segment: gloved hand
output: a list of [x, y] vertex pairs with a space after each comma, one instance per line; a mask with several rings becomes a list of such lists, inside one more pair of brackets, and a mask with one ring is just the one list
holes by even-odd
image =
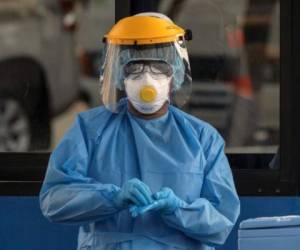
[[115, 196], [114, 201], [118, 207], [127, 207], [131, 204], [133, 204], [139, 206], [146, 206], [150, 204], [153, 200], [151, 196], [151, 192], [149, 187], [143, 182], [135, 178], [126, 182], [121, 189], [119, 193]]
[[130, 210], [132, 217], [136, 217], [141, 214], [143, 214], [148, 211], [151, 210], [158, 210], [162, 212], [163, 213], [171, 213], [175, 211], [182, 203], [183, 205], [183, 201], [176, 196], [173, 191], [173, 190], [167, 187], [164, 187], [158, 192], [152, 195], [154, 199], [154, 202], [146, 206], [140, 207], [142, 206], [131, 206]]

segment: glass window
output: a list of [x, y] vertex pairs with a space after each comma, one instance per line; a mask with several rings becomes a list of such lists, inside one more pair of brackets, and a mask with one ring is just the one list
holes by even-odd
[[165, 13], [180, 25], [193, 31], [193, 40], [188, 43], [189, 52], [193, 78], [193, 90], [190, 100], [185, 107], [186, 111], [210, 123], [218, 129], [225, 139], [227, 144], [226, 151], [244, 153], [276, 153], [279, 142], [279, 59], [280, 55], [279, 40], [279, 0], [236, 0], [228, 1], [212, 0], [208, 1], [188, 0], [162, 0], [159, 7], [159, 11]]
[[70, 126], [78, 112], [101, 105], [99, 79], [99, 69], [101, 54], [103, 46], [102, 39], [105, 34], [113, 25], [115, 21], [115, 1], [105, 0], [92, 0], [85, 9], [81, 9], [78, 13], [79, 25], [76, 33], [77, 53], [80, 70], [80, 80], [79, 82], [80, 86], [79, 99], [74, 101], [72, 105], [63, 113], [53, 119], [52, 124], [53, 130], [52, 139], [52, 149], [56, 146], [66, 131]]
[[0, 91], [0, 152], [7, 151], [32, 151], [51, 150], [58, 142], [73, 120], [76, 113], [86, 109], [91, 105], [100, 104], [97, 78], [89, 77], [99, 71], [97, 62], [102, 40], [101, 36], [114, 22], [114, 1], [104, 0], [79, 1], [69, 0], [54, 1], [50, 0], [11, 0], [1, 2], [0, 9], [0, 76], [1, 80]]
[[[81, 1], [65, 0], [58, 1], [42, 0], [12, 0], [1, 4], [0, 11], [0, 58], [0, 75], [2, 83], [0, 87], [0, 151], [52, 150], [70, 125], [78, 112], [100, 105], [99, 86], [98, 82], [99, 66], [102, 44], [102, 37], [114, 23], [114, 1], [104, 0]], [[225, 139], [227, 152], [276, 153], [279, 142], [279, 60], [280, 56], [279, 41], [279, 0], [233, 0], [229, 1], [213, 0], [160, 0], [158, 11], [166, 14], [180, 25], [193, 31], [193, 40], [188, 43], [193, 79], [193, 90], [189, 102], [182, 109], [210, 123], [218, 129]]]

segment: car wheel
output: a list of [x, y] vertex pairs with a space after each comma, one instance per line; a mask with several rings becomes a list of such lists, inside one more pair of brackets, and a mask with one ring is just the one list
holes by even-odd
[[30, 147], [31, 143], [30, 128], [30, 120], [28, 115], [23, 108], [20, 102], [11, 98], [4, 98], [0, 100], [0, 151], [27, 151]]
[[48, 149], [50, 145], [50, 126], [48, 118], [43, 115], [39, 114], [29, 114], [31, 113], [21, 101], [14, 98], [7, 97], [3, 98], [0, 97], [0, 152], [7, 151], [12, 151], [19, 152], [23, 151], [40, 150]]
[[50, 111], [46, 86], [46, 82], [41, 71], [38, 67], [23, 60], [14, 60], [0, 65], [0, 123], [0, 151], [18, 151], [41, 150], [49, 149], [51, 136], [50, 131]]

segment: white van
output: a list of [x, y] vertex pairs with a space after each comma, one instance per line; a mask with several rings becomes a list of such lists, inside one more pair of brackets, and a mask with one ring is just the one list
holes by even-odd
[[0, 0], [0, 151], [23, 151], [49, 148], [50, 142], [50, 119], [67, 108], [79, 95], [78, 65], [75, 54], [74, 29], [75, 21], [72, 16], [74, 1], [66, 0]]

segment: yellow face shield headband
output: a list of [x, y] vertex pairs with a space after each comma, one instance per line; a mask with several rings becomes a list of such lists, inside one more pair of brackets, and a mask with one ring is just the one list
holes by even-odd
[[111, 30], [104, 38], [105, 42], [110, 44], [127, 45], [143, 45], [158, 44], [172, 42], [185, 39], [186, 40], [190, 40], [191, 36], [191, 31], [182, 29], [182, 28], [167, 20], [155, 17], [147, 16], [132, 16], [123, 19], [113, 26]]

